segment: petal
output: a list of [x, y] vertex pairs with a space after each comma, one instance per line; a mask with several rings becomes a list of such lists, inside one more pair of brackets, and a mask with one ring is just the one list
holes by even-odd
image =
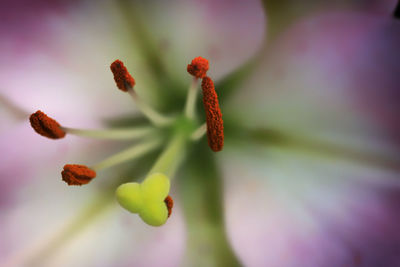
[[397, 178], [399, 174], [356, 165], [343, 161], [336, 161], [302, 155], [272, 147], [267, 150], [257, 149], [243, 149], [240, 154], [231, 153], [223, 159], [225, 180], [227, 186], [225, 190], [226, 222], [228, 233], [234, 249], [245, 266], [339, 266], [352, 265], [373, 266], [381, 262], [388, 266], [396, 266], [398, 262], [398, 246], [400, 242], [400, 236], [396, 230], [398, 217], [397, 210], [400, 204], [400, 183]]
[[[399, 264], [397, 255], [400, 237], [396, 228], [399, 213], [395, 211], [400, 206], [399, 157], [399, 148], [394, 137], [398, 136], [396, 120], [400, 112], [396, 104], [395, 89], [400, 80], [395, 72], [399, 67], [398, 53], [393, 45], [398, 43], [397, 23], [386, 18], [351, 12], [341, 12], [323, 14], [307, 18], [293, 25], [269, 47], [268, 55], [263, 59], [253, 78], [225, 109], [225, 117], [240, 127], [238, 121], [244, 122], [248, 128], [268, 128], [271, 134], [264, 137], [270, 146], [263, 149], [253, 136], [240, 140], [230, 139], [244, 144], [240, 150], [230, 149], [238, 143], [226, 141], [223, 162], [227, 186], [225, 199], [227, 228], [235, 250], [245, 266], [375, 266], [381, 264], [394, 267]], [[353, 148], [361, 158], [370, 155], [384, 162], [387, 157], [394, 160], [392, 167], [370, 164], [348, 154]], [[322, 141], [332, 145], [333, 150], [350, 149], [334, 155], [325, 147], [315, 154], [315, 145]], [[287, 140], [286, 135], [310, 141], [298, 146]]]
[[[194, 57], [201, 56], [207, 58], [210, 62], [210, 73], [215, 80], [238, 67], [256, 53], [263, 41], [265, 29], [265, 19], [261, 2], [257, 0], [245, 1], [231, 0], [205, 1], [189, 0], [191, 1], [174, 0], [172, 1], [147, 1], [140, 15], [146, 22], [150, 34], [158, 48], [168, 70], [176, 77], [187, 81], [191, 78], [182, 72]], [[137, 9], [137, 5], [132, 8]]]
[[120, 207], [116, 202], [113, 197], [95, 187], [77, 188], [66, 187], [64, 184], [48, 180], [49, 174], [28, 189], [21, 190], [15, 205], [9, 205], [3, 209], [0, 215], [0, 233], [2, 237], [0, 241], [0, 256], [1, 262], [13, 266], [29, 266], [34, 263], [41, 266], [131, 266], [137, 263], [148, 266], [174, 266], [178, 265], [185, 247], [185, 235], [183, 221], [179, 206], [174, 209], [174, 214], [164, 226], [159, 228], [150, 227], [143, 223], [139, 216], [134, 216]]
[[[102, 118], [123, 114], [135, 109], [130, 98], [116, 89], [109, 66], [116, 58], [126, 59], [130, 57], [137, 57], [138, 51], [129, 47], [128, 40], [124, 39], [127, 30], [116, 6], [112, 3], [104, 2], [97, 5], [85, 5], [79, 1], [71, 5], [63, 6], [63, 12], [57, 13], [51, 12], [43, 5], [26, 5], [20, 10], [12, 9], [12, 12], [22, 11], [24, 13], [44, 13], [43, 16], [36, 16], [22, 17], [20, 22], [16, 24], [12, 34], [8, 31], [1, 38], [12, 47], [0, 50], [0, 55], [3, 59], [0, 65], [0, 79], [1, 93], [18, 105], [28, 110], [45, 109], [48, 113], [57, 112], [59, 119], [70, 118], [63, 123], [79, 123], [94, 126], [99, 124]], [[40, 25], [30, 33], [43, 41], [37, 46], [30, 42], [23, 42], [24, 46], [16, 54], [11, 48], [16, 47], [19, 43], [27, 26], [36, 23]], [[145, 79], [135, 68], [131, 68], [133, 62], [127, 61], [128, 68], [142, 85]]]
[[268, 55], [264, 58], [253, 78], [247, 83], [246, 87], [226, 109], [226, 113], [238, 113], [238, 106], [243, 107], [238, 115], [250, 125], [266, 126], [280, 128], [292, 133], [303, 133], [309, 135], [328, 135], [340, 138], [352, 136], [367, 143], [373, 138], [375, 143], [386, 143], [386, 146], [392, 146], [390, 138], [399, 139], [397, 118], [400, 113], [399, 106], [395, 104], [395, 89], [400, 80], [395, 70], [399, 68], [400, 60], [396, 60], [398, 54], [395, 47], [398, 42], [398, 23], [387, 18], [351, 12], [345, 13], [328, 13], [304, 19], [287, 30], [269, 49]]
[[21, 55], [50, 49], [53, 47], [47, 43], [47, 34], [51, 31], [52, 19], [57, 16], [64, 16], [68, 9], [74, 5], [69, 1], [59, 0], [55, 1], [47, 0], [40, 0], [33, 2], [25, 0], [14, 1], [10, 0], [4, 0], [2, 3], [2, 7], [0, 10], [0, 16], [3, 22], [0, 26], [0, 33], [2, 42], [0, 44], [0, 51], [7, 51], [8, 56]]

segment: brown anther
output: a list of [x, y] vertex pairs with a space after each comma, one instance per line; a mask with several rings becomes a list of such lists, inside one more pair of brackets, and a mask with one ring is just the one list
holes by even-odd
[[200, 57], [195, 57], [191, 62], [191, 64], [187, 65], [187, 69], [188, 73], [192, 75], [197, 78], [204, 78], [206, 75], [209, 68], [209, 63], [207, 59]]
[[114, 76], [114, 79], [118, 88], [123, 91], [126, 92], [131, 88], [133, 88], [135, 84], [135, 80], [134, 79], [130, 74], [127, 69], [124, 65], [123, 62], [117, 59], [110, 66], [110, 68]]
[[38, 111], [32, 114], [29, 119], [31, 125], [36, 132], [41, 135], [52, 139], [58, 139], [62, 138], [67, 134], [59, 127], [61, 127], [59, 123], [53, 119], [49, 117], [44, 113], [42, 111], [38, 110]]
[[62, 180], [66, 182], [69, 185], [81, 185], [89, 183], [92, 179], [96, 177], [96, 172], [88, 167], [84, 165], [70, 164], [66, 164], [68, 165], [65, 165], [62, 172], [61, 171], [62, 176]]
[[168, 211], [168, 216], [169, 218], [172, 212], [173, 205], [174, 203], [172, 197], [168, 195], [165, 199], [164, 201], [167, 207]]
[[216, 152], [221, 151], [223, 147], [224, 143], [224, 129], [221, 110], [220, 109], [218, 99], [212, 79], [206, 76], [202, 79], [203, 102], [206, 113], [207, 135], [208, 139], [208, 143], [211, 149]]

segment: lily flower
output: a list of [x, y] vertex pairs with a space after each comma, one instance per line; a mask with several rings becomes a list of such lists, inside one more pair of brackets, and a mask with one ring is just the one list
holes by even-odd
[[[53, 25], [46, 32], [46, 48], [29, 46], [21, 58], [14, 54], [1, 66], [6, 125], [3, 130], [0, 148], [10, 154], [4, 156], [0, 176], [3, 196], [0, 203], [0, 260], [7, 266], [374, 266], [397, 266], [400, 237], [397, 230], [400, 184], [398, 178], [400, 165], [397, 120], [400, 112], [394, 98], [400, 79], [395, 73], [399, 66], [398, 54], [400, 25], [394, 14], [372, 14], [362, 10], [327, 12], [322, 10], [302, 18], [296, 17], [283, 30], [275, 20], [286, 5], [297, 5], [288, 0], [282, 5], [272, 5], [270, 1], [183, 1], [104, 1], [93, 5], [82, 2], [60, 4], [62, 13], [46, 13], [44, 25]], [[12, 36], [6, 35], [10, 44], [16, 40]]]

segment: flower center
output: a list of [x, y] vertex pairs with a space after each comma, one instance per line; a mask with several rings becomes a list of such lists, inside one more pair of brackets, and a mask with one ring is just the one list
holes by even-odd
[[[53, 139], [59, 139], [71, 134], [85, 137], [121, 140], [125, 139], [138, 140], [137, 144], [113, 155], [93, 165], [89, 166], [78, 164], [65, 164], [62, 173], [62, 179], [69, 185], [86, 185], [96, 177], [97, 172], [124, 162], [136, 159], [162, 146], [165, 148], [156, 160], [143, 181], [139, 183], [123, 183], [116, 190], [117, 200], [121, 206], [132, 213], [136, 213], [148, 224], [154, 226], [163, 225], [171, 215], [173, 203], [173, 198], [169, 195], [170, 183], [179, 167], [184, 160], [188, 144], [199, 141], [207, 133], [208, 143], [211, 149], [216, 152], [222, 150], [224, 139], [222, 115], [215, 90], [213, 81], [206, 75], [209, 68], [208, 60], [197, 56], [187, 67], [187, 72], [193, 76], [193, 80], [189, 87], [185, 107], [182, 114], [174, 116], [161, 114], [138, 96], [133, 87], [137, 84], [121, 60], [115, 60], [110, 67], [117, 86], [120, 90], [129, 94], [142, 114], [147, 118], [150, 124], [135, 127], [116, 129], [95, 130], [79, 129], [62, 126], [56, 121], [40, 111], [31, 115], [30, 120], [33, 129], [41, 135]], [[207, 121], [202, 125], [197, 124], [195, 109], [197, 100], [199, 79], [202, 79], [203, 102]]]

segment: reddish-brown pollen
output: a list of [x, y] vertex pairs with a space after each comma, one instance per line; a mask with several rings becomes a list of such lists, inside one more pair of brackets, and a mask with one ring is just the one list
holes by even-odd
[[96, 172], [88, 167], [84, 165], [70, 164], [66, 164], [68, 165], [65, 165], [62, 172], [61, 171], [62, 176], [62, 180], [66, 182], [69, 185], [81, 185], [89, 183], [92, 179], [96, 177]]
[[127, 69], [124, 65], [123, 62], [117, 59], [111, 64], [110, 68], [114, 76], [114, 79], [118, 88], [123, 91], [127, 93], [128, 89], [133, 88], [135, 84], [135, 80], [134, 79], [130, 74]]
[[223, 147], [224, 143], [224, 129], [221, 110], [220, 109], [218, 99], [212, 79], [206, 76], [202, 79], [203, 102], [206, 113], [207, 135], [208, 139], [208, 143], [211, 149], [216, 152], [221, 151]]
[[165, 199], [164, 201], [167, 207], [168, 211], [168, 216], [169, 218], [172, 212], [173, 205], [174, 203], [172, 197], [168, 195]]
[[53, 119], [49, 117], [44, 113], [42, 111], [38, 110], [38, 111], [32, 114], [29, 119], [31, 125], [36, 132], [41, 135], [52, 139], [58, 139], [62, 138], [67, 134], [59, 127], [61, 127], [59, 123]]
[[188, 73], [192, 75], [197, 78], [204, 78], [206, 75], [209, 68], [209, 63], [207, 59], [200, 57], [195, 57], [191, 62], [191, 64], [187, 65], [187, 69]]

